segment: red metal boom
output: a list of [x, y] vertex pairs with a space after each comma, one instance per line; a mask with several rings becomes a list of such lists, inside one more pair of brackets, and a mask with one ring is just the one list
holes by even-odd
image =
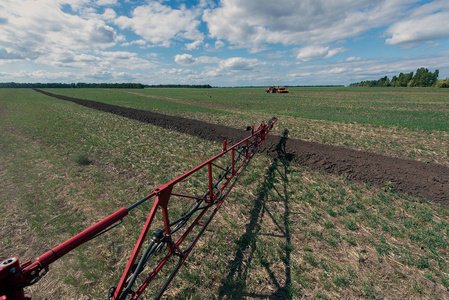
[[[227, 138], [223, 138], [223, 151], [217, 155], [177, 178], [155, 189], [147, 196], [127, 208], [123, 208], [51, 250], [36, 258], [34, 262], [28, 261], [20, 265], [17, 257], [8, 258], [0, 262], [0, 300], [15, 300], [32, 299], [24, 293], [24, 288], [37, 282], [48, 270], [49, 265], [82, 244], [117, 225], [130, 211], [153, 198], [154, 203], [117, 287], [110, 288], [108, 299], [138, 299], [151, 282], [158, 286], [154, 289], [156, 299], [160, 298], [221, 206], [243, 171], [258, 150], [265, 137], [273, 127], [278, 118], [273, 117], [266, 125], [263, 121], [257, 128], [252, 127], [252, 134], [248, 137], [227, 149]], [[170, 206], [170, 201], [175, 197], [180, 199], [174, 207]], [[152, 228], [151, 238], [147, 237]]]

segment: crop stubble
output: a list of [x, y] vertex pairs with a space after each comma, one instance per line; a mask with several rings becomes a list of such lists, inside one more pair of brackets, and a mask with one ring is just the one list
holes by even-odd
[[[391, 157], [347, 148], [294, 139], [286, 139], [285, 150], [291, 157], [292, 161], [314, 170], [322, 170], [332, 174], [343, 175], [352, 180], [368, 183], [378, 187], [388, 186], [398, 192], [417, 197], [421, 197], [447, 206], [449, 202], [449, 168], [441, 165]], [[36, 89], [43, 94], [63, 100], [67, 100], [83, 106], [118, 115], [183, 133], [196, 136], [206, 140], [219, 141], [222, 136], [228, 136], [230, 145], [248, 136], [246, 131], [225, 126], [180, 117], [164, 115], [149, 111], [112, 105], [100, 102], [75, 98], [59, 95]], [[263, 146], [262, 152], [271, 157], [276, 158], [278, 154], [276, 147], [282, 137], [269, 135]]]

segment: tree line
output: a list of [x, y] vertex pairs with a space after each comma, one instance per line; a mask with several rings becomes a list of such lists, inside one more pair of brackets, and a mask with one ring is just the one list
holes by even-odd
[[143, 89], [145, 85], [138, 83], [68, 83], [70, 84], [64, 83], [23, 83], [7, 82], [5, 83], [0, 83], [0, 88], [114, 88]]
[[9, 82], [0, 83], [0, 88], [110, 88], [133, 89], [142, 89], [146, 87], [157, 88], [213, 88], [208, 84], [201, 85], [169, 84], [150, 85], [146, 85], [139, 83], [81, 83], [83, 82], [77, 83], [21, 83]]
[[145, 85], [145, 87], [154, 88], [211, 88], [213, 87], [208, 84], [198, 85], [179, 84], [178, 84], [161, 84], [157, 85]]
[[443, 80], [438, 80], [439, 72], [437, 68], [433, 73], [426, 68], [422, 67], [417, 69], [415, 73], [414, 72], [406, 73], [401, 73], [397, 76], [393, 76], [390, 80], [387, 76], [383, 77], [378, 80], [372, 80], [362, 81], [358, 83], [354, 83], [350, 84], [350, 87], [437, 87], [449, 87], [449, 79]]

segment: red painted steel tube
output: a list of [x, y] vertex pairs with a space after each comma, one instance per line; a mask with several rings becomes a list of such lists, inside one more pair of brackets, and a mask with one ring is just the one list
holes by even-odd
[[86, 242], [101, 232], [120, 220], [128, 214], [128, 208], [123, 208], [101, 221], [83, 231], [70, 239], [49, 251], [35, 259], [44, 268], [45, 268], [55, 261], [63, 256], [80, 245]]
[[209, 201], [212, 202], [214, 197], [213, 195], [212, 176], [212, 164], [210, 163], [208, 163], [208, 170], [209, 186], [209, 194], [210, 198]]
[[167, 207], [170, 196], [173, 188], [173, 184], [169, 183], [154, 190], [148, 197], [153, 194], [157, 196], [151, 211], [143, 228], [130, 258], [127, 265], [114, 294], [112, 299], [120, 299], [123, 292], [127, 293], [129, 291], [123, 291], [125, 288], [126, 281], [131, 272], [131, 270], [135, 262], [140, 250], [149, 230], [153, 220], [159, 207]]
[[232, 152], [232, 157], [231, 161], [232, 167], [232, 175], [235, 171], [235, 150], [233, 147]]
[[[66, 241], [49, 251], [38, 257], [34, 262], [28, 261], [20, 265], [20, 268], [15, 267], [13, 268], [14, 272], [11, 272], [11, 268], [7, 269], [1, 267], [10, 267], [5, 263], [10, 261], [8, 260], [2, 261], [0, 265], [0, 291], [2, 291], [0, 295], [0, 300], [23, 300], [26, 298], [22, 288], [36, 281], [44, 274], [39, 274], [43, 269], [47, 269], [49, 265], [80, 245], [88, 241], [112, 225], [120, 220], [128, 214], [128, 208], [122, 208], [113, 214]], [[18, 259], [14, 258], [14, 262], [18, 265]], [[8, 276], [2, 276], [6, 274]]]

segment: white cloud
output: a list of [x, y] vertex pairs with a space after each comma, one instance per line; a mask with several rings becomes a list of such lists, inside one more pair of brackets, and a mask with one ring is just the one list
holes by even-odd
[[148, 69], [156, 68], [157, 63], [153, 61], [139, 57], [136, 53], [123, 51], [96, 51], [92, 54], [78, 54], [75, 52], [67, 50], [58, 50], [46, 55], [36, 59], [36, 63], [58, 67], [84, 70], [88, 71], [95, 70], [99, 71], [102, 70], [125, 70]]
[[45, 70], [27, 71], [22, 70], [17, 72], [10, 72], [8, 73], [0, 72], [0, 78], [5, 78], [1, 80], [4, 80], [22, 82], [74, 82], [75, 80], [73, 73], [69, 72], [49, 72]]
[[[250, 80], [255, 80], [260, 79], [261, 73], [256, 69], [265, 65], [265, 63], [257, 59], [250, 58], [236, 57], [225, 59], [220, 59], [216, 57], [203, 56], [195, 57], [189, 54], [180, 54], [175, 56], [176, 63], [185, 66], [198, 66], [202, 64], [206, 65], [197, 71], [178, 69], [166, 70], [165, 73], [176, 74], [185, 74], [185, 72], [189, 72], [189, 76], [188, 78], [197, 82], [206, 82], [210, 83], [218, 78], [230, 80], [229, 84], [235, 84], [240, 85], [244, 83], [249, 84]], [[186, 78], [182, 76], [177, 79], [184, 82]], [[230, 79], [226, 77], [231, 76]]]
[[345, 48], [340, 48], [330, 49], [329, 47], [315, 46], [307, 46], [300, 49], [299, 50], [297, 55], [297, 59], [303, 61], [308, 61], [324, 59], [329, 58], [339, 53], [345, 52]]
[[182, 5], [180, 9], [176, 9], [163, 5], [159, 2], [150, 0], [148, 4], [144, 6], [138, 6], [133, 10], [131, 18], [125, 16], [121, 16], [116, 19], [116, 23], [121, 29], [129, 28], [146, 40], [154, 44], [168, 47], [172, 39], [177, 39], [200, 41], [204, 40], [204, 36], [198, 29], [200, 22], [197, 18], [198, 14], [196, 11], [187, 9]]
[[9, 60], [20, 59], [24, 59], [24, 57], [19, 54], [13, 52], [9, 52], [5, 49], [0, 48], [0, 60]]
[[177, 64], [182, 65], [204, 64], [216, 64], [220, 63], [220, 59], [216, 57], [205, 56], [195, 57], [194, 57], [190, 54], [179, 54], [175, 55], [174, 60]]
[[117, 72], [106, 70], [95, 70], [92, 72], [83, 74], [83, 76], [91, 81], [96, 82], [128, 82], [135, 81], [136, 77], [133, 75], [126, 72]]
[[426, 42], [432, 42], [449, 37], [449, 3], [445, 0], [443, 1], [435, 1], [412, 10], [408, 16], [402, 20], [390, 26], [385, 33], [391, 37], [386, 40], [386, 45], [397, 45], [403, 48], [409, 48], [418, 46]]
[[95, 44], [100, 44], [111, 45], [115, 43], [116, 38], [116, 34], [113, 28], [109, 26], [101, 25], [103, 24], [99, 24], [97, 25], [92, 25], [89, 29], [89, 41], [93, 42]]
[[197, 62], [203, 64], [218, 64], [221, 60], [217, 57], [205, 56], [201, 56], [197, 58]]
[[175, 62], [181, 65], [190, 65], [195, 63], [196, 61], [196, 60], [192, 55], [188, 54], [177, 54], [179, 55], [175, 55]]
[[140, 40], [136, 40], [129, 42], [122, 43], [121, 46], [125, 46], [136, 45], [145, 46], [147, 42], [145, 40], [139, 39]]
[[101, 63], [101, 59], [96, 56], [87, 54], [77, 54], [71, 51], [65, 50], [56, 50], [52, 53], [49, 53], [47, 56], [43, 56], [37, 59], [36, 62], [44, 64], [49, 65], [60, 67], [77, 68], [88, 68], [92, 65], [97, 65]]
[[350, 57], [346, 59], [347, 62], [358, 61], [362, 59], [359, 57]]
[[96, 5], [102, 6], [115, 5], [119, 4], [118, 3], [118, 0], [97, 0], [95, 1]]
[[111, 20], [115, 19], [117, 15], [115, 11], [111, 8], [106, 8], [104, 12], [101, 16], [103, 20]]
[[347, 68], [343, 67], [337, 67], [333, 68], [329, 70], [324, 71], [325, 74], [340, 74], [344, 73], [348, 71]]
[[146, 70], [154, 68], [159, 64], [154, 61], [142, 58], [138, 54], [133, 52], [121, 51], [100, 51], [97, 55], [101, 58], [101, 62], [100, 67], [104, 69], [129, 70], [136, 70], [141, 69]]
[[57, 0], [52, 1], [53, 0], [42, 0], [45, 1], [51, 1], [57, 3], [55, 1], [60, 2], [57, 4], [65, 4], [70, 5], [71, 9], [76, 12], [79, 12], [83, 10], [89, 2], [92, 2], [89, 0], [76, 0], [72, 1], [64, 0], [59, 1]]
[[[201, 0], [188, 3], [184, 0], [169, 1], [165, 0], [124, 1], [108, 0], [0, 0], [0, 76], [4, 81], [37, 82], [54, 81], [65, 82], [88, 81], [119, 81], [136, 80], [145, 83], [178, 82], [209, 83], [213, 85], [300, 84], [337, 84], [377, 78], [413, 71], [422, 66], [433, 70], [438, 68], [442, 77], [449, 76], [449, 53], [437, 51], [447, 49], [449, 33], [449, 6], [447, 0], [420, 1], [416, 0], [280, 0], [274, 3], [268, 0]], [[416, 52], [405, 48], [421, 45], [419, 56], [413, 56]], [[382, 51], [381, 59], [375, 60], [369, 58], [377, 51]], [[215, 52], [219, 53], [218, 57], [200, 55]], [[386, 40], [379, 47], [378, 39]], [[369, 45], [377, 48], [364, 51]], [[385, 45], [399, 46], [395, 50]]]
[[[49, 57], [62, 58], [62, 62], [69, 57], [60, 54], [67, 52], [72, 52], [84, 53], [98, 49], [108, 48], [116, 43], [117, 35], [114, 29], [106, 24], [101, 18], [93, 18], [85, 19], [79, 16], [65, 13], [61, 10], [62, 5], [69, 1], [45, 0], [40, 1], [24, 0], [18, 6], [16, 1], [11, 1], [6, 0], [2, 4], [2, 11], [8, 15], [8, 19], [0, 28], [0, 48], [5, 49], [7, 53], [14, 53], [17, 55], [33, 61], [37, 59], [47, 62]], [[70, 1], [71, 6], [72, 5], [82, 5], [84, 1]]]
[[370, 29], [385, 26], [398, 19], [402, 9], [411, 1], [403, 0], [382, 0], [374, 2], [369, 0], [342, 0], [338, 1], [318, 0], [278, 0], [275, 4], [270, 0], [222, 0], [219, 7], [204, 11], [203, 20], [207, 23], [211, 37], [226, 40], [230, 43], [240, 47], [246, 47], [253, 50], [265, 43], [273, 44], [280, 43], [284, 45], [323, 44], [354, 37]]
[[205, 44], [204, 47], [206, 50], [211, 52], [213, 51], [217, 51], [221, 49], [227, 45], [223, 42], [224, 41], [218, 40], [212, 45], [208, 43]]
[[220, 61], [219, 66], [219, 70], [222, 71], [247, 71], [252, 70], [263, 63], [258, 60], [259, 59], [254, 59], [238, 57], [235, 57]]
[[187, 51], [188, 50], [195, 50], [199, 48], [199, 47], [202, 43], [202, 41], [194, 41], [196, 42], [189, 43], [185, 45]]
[[225, 46], [225, 43], [223, 41], [217, 40], [219, 41], [216, 41], [214, 45], [215, 47], [215, 49], [219, 49]]
[[439, 68], [441, 77], [446, 77], [441, 73], [441, 69], [449, 69], [449, 51], [443, 51], [436, 54], [403, 57], [392, 57], [386, 60], [372, 59], [361, 59], [341, 60], [333, 63], [309, 64], [303, 64], [288, 68], [286, 75], [290, 80], [291, 84], [321, 84], [324, 82], [327, 84], [346, 84], [368, 80], [376, 80], [387, 75], [391, 80], [391, 77], [400, 73], [412, 72], [421, 67], [425, 67], [432, 71]]
[[191, 70], [187, 69], [179, 69], [174, 68], [170, 69], [162, 69], [161, 72], [163, 74], [178, 75], [182, 75], [182, 76], [191, 74], [195, 73]]
[[0, 72], [0, 80], [5, 80], [17, 82], [61, 82], [72, 83], [89, 81], [87, 82], [139, 82], [142, 75], [138, 73], [134, 73], [118, 71], [92, 69], [81, 73], [65, 72], [54, 72], [42, 69], [35, 71], [27, 71], [23, 70], [16, 72]]

